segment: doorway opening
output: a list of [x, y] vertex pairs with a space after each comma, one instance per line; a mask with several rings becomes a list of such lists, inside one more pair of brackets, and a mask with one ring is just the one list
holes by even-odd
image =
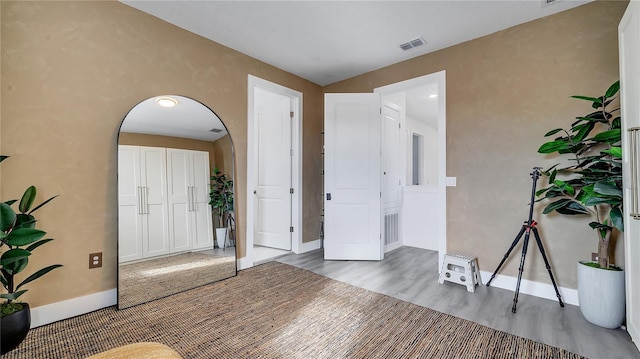
[[249, 75], [248, 82], [247, 193], [247, 231], [246, 256], [239, 261], [239, 269], [243, 269], [272, 258], [293, 252], [298, 254], [302, 238], [301, 200], [302, 196], [301, 173], [301, 149], [302, 93], [290, 89], [274, 83]]
[[[374, 89], [374, 93], [382, 94], [384, 131], [383, 136], [383, 175], [382, 204], [385, 221], [383, 231], [385, 235], [396, 227], [399, 228], [398, 241], [394, 243], [385, 240], [385, 253], [403, 245], [438, 251], [441, 265], [446, 249], [446, 110], [445, 71], [436, 73], [427, 75]], [[397, 108], [397, 119], [390, 117], [387, 108]], [[391, 216], [399, 217], [399, 226], [386, 218]], [[387, 124], [394, 123], [393, 127]]]
[[385, 253], [404, 245], [438, 251], [441, 262], [446, 251], [446, 160], [445, 71], [436, 73], [378, 88], [372, 93], [325, 93], [325, 192], [324, 208], [325, 220], [324, 257], [329, 260], [382, 260]]

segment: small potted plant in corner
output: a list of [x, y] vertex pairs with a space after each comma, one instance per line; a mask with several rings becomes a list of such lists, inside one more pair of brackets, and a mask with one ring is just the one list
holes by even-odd
[[620, 108], [609, 109], [619, 90], [618, 80], [601, 97], [571, 96], [574, 98], [590, 102], [593, 110], [585, 116], [577, 117], [569, 130], [555, 129], [547, 133], [544, 137], [558, 135], [553, 141], [545, 142], [537, 152], [545, 154], [555, 153], [568, 155], [569, 164], [565, 166], [556, 165], [543, 172], [549, 178], [549, 187], [539, 190], [536, 195], [552, 201], [543, 210], [544, 214], [555, 212], [566, 215], [589, 215], [592, 219], [589, 224], [596, 234], [598, 243], [597, 262], [582, 261], [577, 264], [578, 286], [578, 297], [582, 315], [591, 323], [608, 328], [618, 328], [625, 318], [625, 300], [624, 273], [622, 269], [609, 261], [612, 250], [612, 234], [616, 231], [623, 231], [623, 208], [621, 128], [621, 119], [616, 113]]
[[218, 168], [215, 168], [211, 177], [210, 204], [216, 218], [216, 243], [219, 248], [225, 248], [226, 239], [229, 234], [228, 232], [231, 227], [230, 225], [233, 220], [233, 207], [234, 203], [233, 198], [233, 181], [228, 179], [226, 175], [221, 172]]
[[[35, 186], [30, 186], [24, 193], [18, 204], [18, 213], [11, 207], [18, 200], [11, 200], [0, 204], [0, 281], [7, 293], [0, 293], [0, 299], [4, 300], [0, 305], [0, 325], [1, 355], [18, 346], [25, 338], [30, 328], [30, 309], [28, 304], [18, 301], [19, 297], [28, 291], [22, 287], [62, 265], [51, 265], [41, 269], [20, 281], [16, 276], [25, 270], [29, 262], [29, 257], [35, 249], [54, 239], [43, 239], [47, 232], [35, 228], [36, 220], [32, 213], [54, 199], [55, 196], [32, 208], [36, 195], [36, 190]], [[0, 162], [9, 157], [0, 156]]]

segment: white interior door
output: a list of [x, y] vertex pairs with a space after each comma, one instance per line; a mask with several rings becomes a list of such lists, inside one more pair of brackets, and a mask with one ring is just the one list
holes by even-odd
[[381, 97], [377, 94], [325, 94], [325, 198], [324, 202], [325, 220], [324, 257], [330, 260], [381, 260], [383, 256], [381, 233]]
[[640, 94], [640, 3], [636, 1], [631, 1], [619, 25], [620, 76], [621, 86], [621, 114], [623, 126], [623, 167], [625, 192], [624, 197], [624, 223], [626, 288], [627, 322], [627, 330], [637, 347], [640, 342], [640, 263], [638, 259], [640, 254], [640, 207], [640, 131], [634, 129], [640, 128], [640, 106], [638, 102]]
[[292, 118], [291, 97], [257, 87], [254, 94], [254, 120], [256, 141], [254, 157], [256, 160], [254, 198], [254, 244], [264, 246], [286, 250], [291, 250], [292, 169]]

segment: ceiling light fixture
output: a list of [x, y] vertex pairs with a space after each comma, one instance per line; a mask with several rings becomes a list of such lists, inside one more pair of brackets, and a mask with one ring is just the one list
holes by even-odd
[[177, 106], [178, 101], [173, 98], [169, 97], [159, 97], [155, 100], [158, 105], [169, 108], [170, 107], [174, 107], [176, 104]]
[[432, 94], [427, 96], [432, 99], [439, 97], [438, 96], [437, 94], [436, 94]]

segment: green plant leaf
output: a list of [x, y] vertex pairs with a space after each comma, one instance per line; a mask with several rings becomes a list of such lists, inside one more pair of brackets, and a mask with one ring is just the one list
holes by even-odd
[[610, 155], [616, 158], [621, 159], [622, 157], [622, 148], [620, 147], [610, 147], [612, 148], [602, 151], [602, 152]]
[[43, 202], [31, 210], [28, 214], [30, 214], [34, 212], [42, 207], [57, 197], [59, 196], [57, 195], [56, 195], [52, 197]]
[[605, 97], [610, 98], [616, 95], [620, 88], [620, 83], [621, 82], [617, 81], [613, 83], [606, 92], [605, 95]]
[[6, 293], [0, 294], [0, 298], [6, 299], [10, 301], [16, 300], [23, 294], [28, 290], [21, 290], [23, 291], [18, 291], [11, 293]]
[[580, 215], [589, 214], [588, 210], [583, 206], [580, 204], [576, 202], [572, 201], [564, 207], [563, 207], [556, 209], [556, 212], [567, 215]]
[[0, 266], [5, 267], [11, 264], [24, 259], [28, 258], [31, 254], [30, 252], [23, 249], [12, 249], [3, 253], [0, 257]]
[[36, 218], [31, 215], [22, 213], [18, 213], [16, 217], [16, 222], [14, 228], [14, 229], [23, 228], [35, 228]]
[[35, 200], [37, 191], [35, 187], [33, 186], [29, 186], [25, 191], [20, 201], [19, 206], [19, 212], [24, 213], [28, 212], [32, 205]]
[[52, 238], [47, 238], [49, 239], [44, 239], [36, 242], [30, 245], [25, 249], [28, 251], [33, 252], [33, 250], [40, 246], [49, 242], [53, 240]]
[[619, 129], [611, 129], [613, 130], [604, 131], [597, 134], [591, 139], [598, 142], [612, 143], [615, 143], [621, 141], [621, 130]]
[[563, 130], [562, 128], [558, 128], [553, 130], [552, 130], [548, 132], [543, 136], [546, 137], [547, 137], [555, 134]]
[[7, 243], [12, 246], [23, 246], [28, 245], [39, 240], [43, 238], [46, 232], [38, 229], [32, 228], [22, 228], [11, 231], [8, 236], [6, 240]]
[[39, 270], [28, 277], [26, 279], [16, 286], [16, 290], [23, 286], [24, 285], [36, 279], [37, 279], [51, 271], [57, 268], [62, 267], [62, 265], [58, 264], [54, 265], [52, 265]]
[[558, 200], [547, 205], [543, 211], [543, 214], [547, 214], [552, 212], [567, 205], [567, 204], [571, 202], [571, 200], [569, 199], [563, 199], [565, 198]]
[[617, 116], [619, 117], [614, 118], [611, 122], [611, 129], [620, 129], [621, 127], [621, 117]]
[[599, 182], [594, 185], [593, 189], [596, 193], [607, 196], [613, 196], [622, 198], [623, 194], [622, 190], [616, 186], [608, 182]]
[[8, 230], [13, 226], [16, 219], [16, 214], [12, 208], [8, 204], [4, 203], [0, 203], [0, 230], [4, 232]]
[[589, 225], [592, 229], [605, 229], [612, 228], [609, 226], [608, 225], [593, 221], [594, 222], [590, 222]]
[[571, 98], [579, 99], [584, 100], [591, 102], [592, 102], [592, 107], [595, 108], [602, 106], [602, 98], [596, 98], [584, 96], [571, 96]]
[[539, 154], [540, 153], [546, 154], [555, 152], [566, 149], [569, 147], [569, 143], [565, 141], [552, 141], [550, 142], [544, 143], [538, 150]]
[[619, 231], [624, 232], [624, 226], [623, 215], [622, 211], [620, 207], [613, 207], [611, 210], [609, 215], [612, 222], [613, 226], [619, 230]]

